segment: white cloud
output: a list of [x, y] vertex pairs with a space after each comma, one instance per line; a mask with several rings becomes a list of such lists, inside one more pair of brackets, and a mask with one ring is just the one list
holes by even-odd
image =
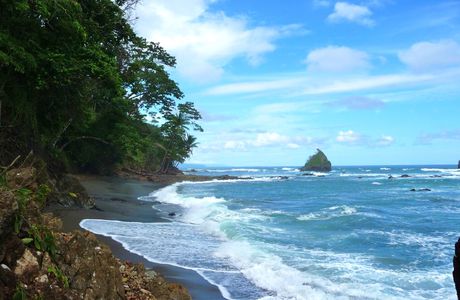
[[342, 21], [357, 23], [366, 26], [372, 26], [376, 23], [371, 19], [372, 13], [368, 7], [359, 5], [352, 4], [345, 2], [337, 2], [334, 7], [334, 12], [328, 16], [327, 20], [331, 22], [344, 22]]
[[320, 79], [310, 78], [297, 74], [292, 79], [284, 79], [268, 81], [262, 80], [258, 81], [254, 80], [247, 82], [242, 82], [215, 86], [205, 91], [205, 94], [214, 95], [257, 94], [255, 93], [284, 91], [283, 95], [286, 95], [286, 91], [290, 92], [295, 95], [320, 95], [347, 92], [353, 92], [397, 86], [413, 86], [419, 84], [432, 82], [432, 84], [439, 83], [440, 80], [451, 80], [459, 76], [459, 69], [457, 72], [438, 74], [393, 74], [373, 76], [361, 76], [353, 78], [342, 77], [336, 78], [318, 78]]
[[265, 132], [267, 133], [262, 133], [258, 134], [256, 138], [252, 143], [253, 145], [257, 147], [275, 145], [280, 145], [287, 144], [289, 140], [289, 137], [278, 134], [280, 133], [272, 132]]
[[246, 142], [242, 141], [229, 140], [224, 143], [224, 148], [227, 149], [245, 150], [246, 148]]
[[295, 143], [288, 143], [287, 146], [287, 148], [293, 149], [297, 149], [300, 148], [300, 145], [299, 145]]
[[218, 79], [224, 71], [224, 67], [232, 60], [238, 57], [243, 57], [252, 65], [258, 64], [263, 60], [263, 55], [275, 49], [274, 41], [278, 38], [299, 29], [298, 25], [289, 25], [281, 28], [263, 27], [251, 27], [245, 18], [228, 17], [224, 12], [210, 12], [209, 7], [214, 0], [158, 0], [154, 1], [145, 1], [136, 11], [139, 19], [135, 27], [150, 40], [158, 42], [169, 52], [177, 57], [177, 69], [183, 75], [196, 81], [208, 81]]
[[340, 143], [345, 145], [360, 146], [364, 146], [372, 148], [377, 147], [384, 147], [389, 146], [393, 144], [395, 140], [393, 136], [387, 135], [383, 135], [379, 138], [373, 138], [356, 132], [352, 130], [345, 131], [339, 131], [339, 132], [335, 140]]
[[306, 61], [309, 71], [342, 72], [359, 71], [370, 67], [369, 55], [365, 52], [341, 46], [328, 46], [328, 47], [317, 49], [310, 52], [307, 57]]
[[455, 40], [444, 40], [437, 42], [420, 42], [412, 45], [409, 49], [399, 52], [398, 56], [400, 60], [412, 69], [416, 71], [424, 71], [447, 67], [454, 67], [460, 65], [460, 46]]
[[223, 95], [245, 93], [251, 93], [264, 91], [277, 90], [292, 87], [300, 84], [305, 80], [301, 78], [295, 78], [291, 79], [271, 80], [263, 81], [245, 82], [228, 84], [217, 86], [207, 90], [205, 94], [212, 95]]
[[331, 1], [325, 0], [313, 0], [313, 5], [319, 7], [327, 7], [331, 5]]
[[[272, 132], [269, 131], [265, 132], [259, 133], [251, 138], [247, 138], [243, 139], [239, 138], [237, 139], [233, 138], [228, 140], [223, 143], [223, 149], [245, 151], [252, 148], [275, 147], [293, 149], [297, 149], [304, 145], [309, 145], [321, 143], [321, 140], [318, 140], [311, 137], [299, 136], [290, 136], [281, 134], [277, 132]], [[213, 148], [218, 148], [218, 146], [214, 145]]]
[[391, 136], [387, 135], [383, 135], [380, 139], [377, 140], [376, 145], [379, 146], [388, 146], [394, 143], [394, 138]]
[[372, 89], [394, 86], [400, 86], [425, 82], [435, 79], [436, 77], [428, 74], [424, 75], [393, 74], [395, 75], [389, 75], [373, 76], [348, 80], [339, 80], [332, 83], [311, 87], [304, 90], [303, 94], [310, 94], [314, 95], [348, 92]]
[[349, 131], [339, 131], [339, 132], [336, 138], [336, 141], [340, 143], [353, 144], [359, 142], [361, 139], [361, 135], [357, 133], [352, 130], [347, 130]]

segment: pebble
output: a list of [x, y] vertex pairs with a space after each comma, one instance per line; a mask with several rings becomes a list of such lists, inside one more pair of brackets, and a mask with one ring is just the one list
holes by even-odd
[[11, 272], [11, 270], [7, 265], [3, 264], [1, 264], [1, 266], [2, 268]]

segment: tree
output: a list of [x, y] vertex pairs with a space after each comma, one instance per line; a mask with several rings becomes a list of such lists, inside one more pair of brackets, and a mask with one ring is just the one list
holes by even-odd
[[[11, 148], [12, 153], [19, 148], [32, 148], [39, 152], [51, 153], [54, 159], [59, 159], [70, 167], [96, 172], [124, 165], [137, 168], [153, 169], [160, 165], [165, 151], [153, 145], [160, 144], [169, 145], [166, 152], [171, 154], [171, 161], [179, 161], [191, 154], [190, 149], [197, 145], [184, 142], [188, 130], [202, 130], [196, 122], [201, 118], [191, 102], [178, 103], [184, 97], [176, 82], [171, 79], [167, 70], [175, 66], [175, 59], [158, 44], [149, 42], [135, 33], [128, 20], [129, 12], [138, 0], [0, 0], [0, 124], [1, 128], [0, 141], [3, 150], [11, 146], [8, 142], [14, 136], [16, 146]], [[154, 116], [168, 124], [160, 126], [145, 122], [146, 115]], [[181, 121], [175, 120], [178, 115]]]

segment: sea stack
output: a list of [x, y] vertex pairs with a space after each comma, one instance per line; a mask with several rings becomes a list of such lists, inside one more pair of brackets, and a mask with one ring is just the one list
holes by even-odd
[[305, 164], [300, 170], [303, 171], [312, 171], [323, 172], [327, 172], [331, 171], [331, 163], [323, 152], [319, 149], [317, 149], [317, 153], [309, 157], [308, 161]]
[[460, 169], [460, 160], [459, 160], [457, 168]]

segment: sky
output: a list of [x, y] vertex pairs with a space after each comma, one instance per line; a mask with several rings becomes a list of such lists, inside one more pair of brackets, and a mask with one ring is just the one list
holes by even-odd
[[186, 95], [184, 100], [193, 101], [203, 116], [201, 123], [204, 133], [194, 133], [200, 143], [187, 163], [236, 166], [301, 166], [317, 147], [324, 151], [334, 165], [456, 164], [460, 158], [460, 1], [424, 0], [373, 0], [351, 1], [303, 0], [145, 0], [136, 8], [134, 25], [137, 32], [151, 41], [157, 42], [177, 59], [177, 67], [168, 71]]

